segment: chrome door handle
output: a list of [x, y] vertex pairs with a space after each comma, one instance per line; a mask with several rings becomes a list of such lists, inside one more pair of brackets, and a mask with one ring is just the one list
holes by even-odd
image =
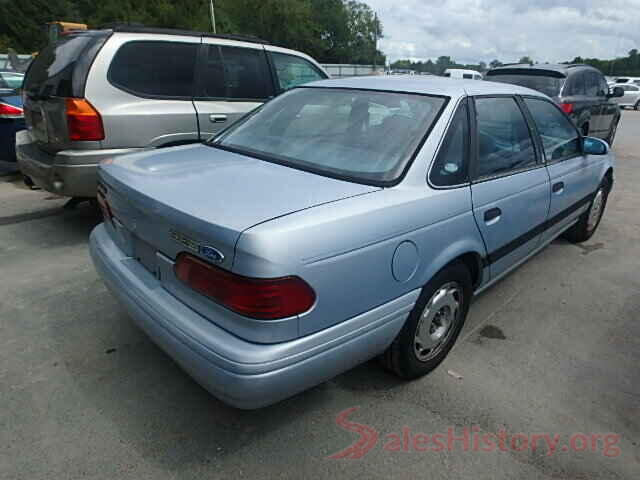
[[559, 194], [563, 192], [564, 188], [564, 182], [558, 182], [553, 185], [552, 188], [553, 193]]
[[223, 123], [227, 121], [227, 116], [222, 114], [210, 114], [209, 117], [210, 122], [215, 123]]

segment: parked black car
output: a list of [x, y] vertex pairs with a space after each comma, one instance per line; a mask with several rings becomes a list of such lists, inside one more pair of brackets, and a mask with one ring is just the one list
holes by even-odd
[[625, 94], [616, 87], [611, 93], [604, 75], [597, 69], [588, 65], [578, 64], [561, 64], [557, 65], [547, 64], [534, 65], [524, 64], [499, 67], [488, 71], [485, 80], [515, 84], [540, 91], [553, 98], [572, 119], [585, 136], [593, 136], [601, 138], [612, 144], [614, 140], [617, 127], [621, 115], [618, 105], [610, 99]]

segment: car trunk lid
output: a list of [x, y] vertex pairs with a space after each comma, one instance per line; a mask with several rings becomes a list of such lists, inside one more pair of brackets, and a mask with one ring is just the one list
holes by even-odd
[[[182, 251], [189, 251], [229, 269], [233, 266], [234, 249], [238, 238], [243, 231], [257, 224], [298, 211], [342, 199], [375, 191], [380, 188], [325, 177], [203, 145], [192, 145], [130, 155], [102, 165], [100, 175], [107, 191], [106, 196], [116, 218], [125, 233], [122, 243], [131, 255], [138, 241], [144, 242], [142, 249], [157, 251], [173, 259]], [[217, 251], [222, 258], [212, 258]]]

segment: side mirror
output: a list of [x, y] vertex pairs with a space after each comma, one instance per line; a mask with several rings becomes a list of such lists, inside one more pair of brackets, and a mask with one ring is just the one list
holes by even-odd
[[615, 88], [614, 86], [609, 95], [610, 98], [623, 97], [624, 95], [624, 91], [621, 87], [617, 86]]
[[604, 155], [608, 153], [609, 149], [608, 144], [604, 141], [600, 139], [593, 137], [583, 137], [582, 142], [582, 150], [584, 154], [591, 155]]

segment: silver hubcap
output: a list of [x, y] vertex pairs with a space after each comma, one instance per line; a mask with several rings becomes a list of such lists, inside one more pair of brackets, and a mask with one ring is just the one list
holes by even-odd
[[602, 213], [604, 202], [604, 195], [602, 189], [599, 189], [595, 196], [590, 209], [587, 224], [587, 228], [590, 232], [595, 229], [599, 221], [600, 217]]
[[454, 330], [459, 318], [459, 314], [462, 303], [462, 291], [458, 283], [452, 282], [444, 285], [437, 290], [427, 303], [421, 315], [416, 331], [414, 342], [414, 351], [417, 358], [423, 362], [435, 357], [446, 343]]

